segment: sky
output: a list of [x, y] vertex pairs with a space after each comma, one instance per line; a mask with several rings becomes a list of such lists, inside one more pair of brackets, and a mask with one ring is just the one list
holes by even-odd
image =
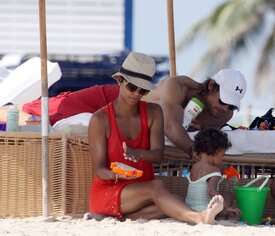
[[[168, 55], [169, 52], [167, 17], [167, 0], [134, 0], [133, 45], [133, 49], [142, 52], [154, 55]], [[184, 0], [174, 0], [174, 21], [175, 43], [176, 44], [185, 32], [199, 20], [206, 16], [214, 9], [227, 0], [214, 0], [208, 1], [194, 0], [190, 1]], [[201, 50], [198, 47], [191, 52], [185, 52], [189, 55], [180, 56], [182, 55], [176, 55], [177, 69], [177, 74], [183, 74], [190, 73], [190, 66], [193, 62], [191, 58], [195, 58], [194, 54]]]
[[[133, 35], [133, 50], [138, 51], [152, 55], [169, 55], [169, 51], [167, 17], [167, 0], [134, 0]], [[248, 83], [247, 92], [241, 103], [243, 108], [240, 112], [234, 115], [237, 121], [239, 119], [245, 124], [249, 123], [255, 115], [263, 115], [272, 105], [272, 95], [256, 100], [253, 91], [253, 70], [256, 60], [251, 60], [251, 62], [247, 64], [247, 58], [251, 59], [256, 56], [259, 49], [259, 45], [249, 45], [250, 52], [248, 56], [239, 59], [231, 68], [241, 71], [245, 77]], [[184, 33], [190, 29], [195, 23], [213, 11], [218, 6], [227, 0], [214, 0], [208, 1], [194, 0], [190, 1], [184, 0], [174, 0], [174, 22], [175, 44], [177, 43]], [[200, 54], [206, 47], [203, 41], [192, 45], [180, 53], [176, 53], [176, 63], [177, 75], [186, 75], [191, 76], [192, 67], [199, 58]], [[199, 74], [196, 78], [192, 77], [198, 81], [203, 81], [208, 75]], [[252, 104], [252, 115], [249, 109]], [[249, 117], [245, 115], [249, 113]]]

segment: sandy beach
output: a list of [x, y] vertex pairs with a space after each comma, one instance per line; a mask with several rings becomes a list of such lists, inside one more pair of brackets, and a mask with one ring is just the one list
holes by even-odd
[[148, 236], [155, 235], [172, 236], [202, 236], [206, 235], [213, 236], [233, 236], [268, 236], [275, 235], [275, 226], [252, 226], [242, 225], [238, 222], [228, 221], [218, 221], [216, 225], [205, 225], [201, 224], [197, 225], [190, 225], [176, 221], [172, 219], [154, 220], [140, 220], [136, 221], [126, 220], [125, 222], [121, 222], [113, 218], [106, 218], [101, 221], [90, 220], [86, 221], [81, 218], [73, 218], [68, 216], [53, 218], [51, 217], [47, 219], [42, 217], [22, 218], [24, 219], [12, 218], [0, 219], [0, 236], [7, 236], [53, 236], [58, 235], [75, 236], [79, 235], [83, 236], [94, 235], [112, 235], [127, 236], [131, 235]]

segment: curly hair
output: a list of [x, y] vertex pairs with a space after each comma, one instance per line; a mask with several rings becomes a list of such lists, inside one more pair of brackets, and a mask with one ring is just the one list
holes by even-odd
[[217, 129], [211, 128], [199, 131], [199, 133], [195, 135], [194, 147], [194, 151], [198, 153], [199, 154], [201, 153], [205, 153], [209, 155], [215, 155], [215, 154], [218, 149], [222, 149], [226, 150], [232, 146], [232, 145], [228, 138], [227, 134]]
[[220, 89], [220, 87], [218, 83], [217, 85], [216, 81], [213, 85], [211, 90], [209, 90], [209, 84], [212, 79], [211, 77], [207, 77], [207, 78], [201, 85], [201, 89], [199, 93], [202, 97], [203, 96], [210, 94], [214, 94], [214, 93], [219, 91]]

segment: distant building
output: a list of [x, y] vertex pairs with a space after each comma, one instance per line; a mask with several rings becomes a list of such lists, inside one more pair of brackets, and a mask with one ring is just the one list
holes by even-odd
[[[132, 50], [132, 29], [133, 7], [133, 0], [45, 0], [46, 8], [46, 15], [47, 45], [48, 59], [59, 63], [62, 73], [61, 79], [52, 85], [49, 89], [49, 97], [54, 96], [65, 91], [74, 91], [98, 84], [116, 83], [112, 76], [119, 68], [130, 50]], [[40, 52], [39, 13], [39, 0], [0, 0], [0, 51], [1, 63], [9, 69], [14, 69], [28, 59], [34, 56], [39, 56]], [[157, 82], [163, 75], [168, 73], [166, 68], [158, 68], [153, 81]], [[156, 60], [157, 65], [161, 65], [167, 63], [168, 57], [157, 57]]]
[[[132, 0], [46, 0], [46, 12], [47, 44], [48, 54], [63, 55], [89, 55], [117, 51], [132, 50]], [[0, 55], [10, 53], [35, 54], [40, 52], [39, 25], [39, 0], [0, 0]]]

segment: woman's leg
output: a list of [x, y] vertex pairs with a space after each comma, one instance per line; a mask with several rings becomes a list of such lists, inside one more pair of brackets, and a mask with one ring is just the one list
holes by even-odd
[[213, 224], [215, 217], [223, 208], [223, 199], [221, 196], [213, 198], [210, 203], [208, 208], [202, 212], [197, 212], [191, 209], [179, 199], [166, 190], [163, 184], [160, 180], [155, 180], [148, 182], [142, 182], [130, 184], [125, 187], [122, 191], [121, 196], [121, 210], [124, 215], [130, 215], [131, 213], [135, 213], [135, 217], [139, 218], [143, 218], [142, 209], [147, 207], [153, 204], [159, 209], [159, 213], [163, 213], [165, 215], [176, 219], [180, 221], [191, 223], [206, 223]]
[[155, 205], [148, 205], [150, 206], [146, 206], [140, 210], [139, 210], [136, 212], [124, 215], [126, 216], [124, 217], [132, 220], [136, 220], [141, 218], [144, 219], [148, 220], [153, 219], [160, 219], [167, 218], [167, 216]]

